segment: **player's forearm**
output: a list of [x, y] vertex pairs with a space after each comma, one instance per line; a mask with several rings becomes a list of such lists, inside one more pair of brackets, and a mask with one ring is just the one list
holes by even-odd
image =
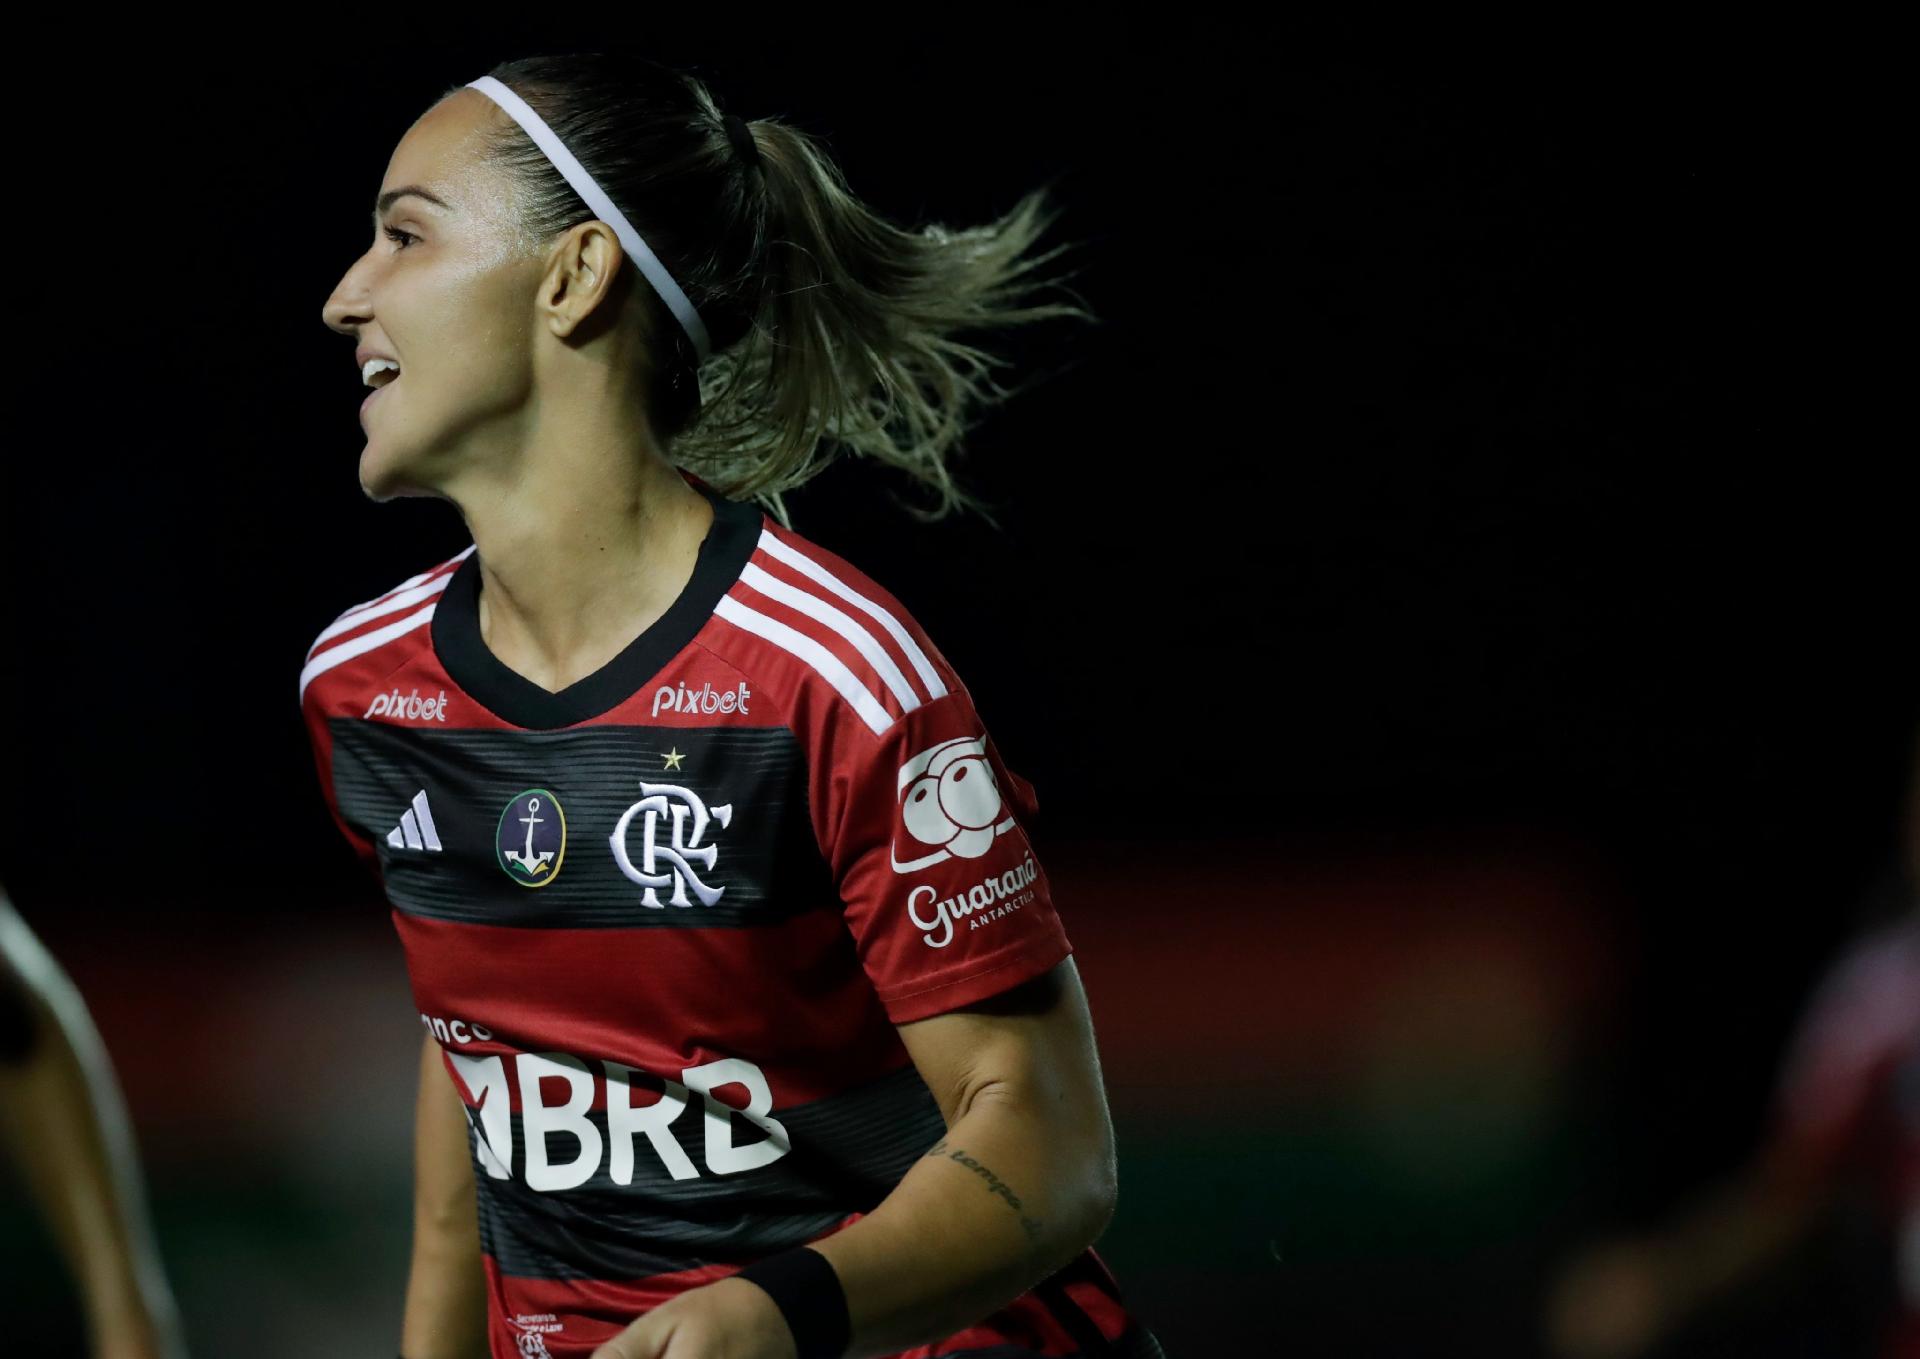
[[465, 1211], [437, 1211], [416, 1202], [412, 1246], [403, 1312], [400, 1349], [403, 1359], [483, 1359], [487, 1353], [485, 1280], [471, 1204]]
[[471, 1145], [461, 1099], [445, 1069], [437, 1043], [428, 1036], [423, 1045], [416, 1111], [414, 1223], [412, 1254], [403, 1317], [401, 1352], [405, 1359], [485, 1359], [485, 1283], [479, 1248]]
[[1105, 1128], [1065, 1129], [988, 1092], [979, 1097], [869, 1215], [811, 1246], [830, 1260], [847, 1294], [852, 1340], [846, 1359], [863, 1359], [947, 1337], [989, 1315], [1062, 1266], [1098, 1238], [1111, 1218], [1114, 1203], [1112, 1149]]
[[477, 1246], [441, 1236], [416, 1232], [405, 1302], [400, 1350], [405, 1359], [485, 1359], [487, 1352], [484, 1278]]

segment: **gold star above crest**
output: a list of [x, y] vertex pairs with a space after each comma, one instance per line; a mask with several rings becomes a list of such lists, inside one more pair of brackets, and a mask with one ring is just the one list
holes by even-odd
[[681, 761], [684, 757], [676, 748], [666, 753], [664, 769], [679, 770]]

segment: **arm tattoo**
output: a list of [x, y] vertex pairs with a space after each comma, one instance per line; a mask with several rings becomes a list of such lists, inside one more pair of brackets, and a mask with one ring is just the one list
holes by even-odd
[[1003, 1199], [1016, 1213], [1030, 1243], [1039, 1241], [1043, 1224], [1025, 1214], [1022, 1202], [998, 1176], [962, 1149], [949, 1149], [947, 1139], [943, 1138], [925, 1154], [925, 1158], [935, 1158], [949, 1160], [962, 1165], [984, 1179], [989, 1192]]

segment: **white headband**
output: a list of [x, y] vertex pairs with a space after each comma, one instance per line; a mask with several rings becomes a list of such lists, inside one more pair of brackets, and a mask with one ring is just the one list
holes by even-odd
[[710, 355], [709, 333], [694, 307], [629, 221], [536, 112], [509, 87], [494, 77], [484, 75], [466, 86], [481, 91], [512, 116], [598, 218], [612, 225], [629, 255], [673, 313], [693, 343], [699, 362]]

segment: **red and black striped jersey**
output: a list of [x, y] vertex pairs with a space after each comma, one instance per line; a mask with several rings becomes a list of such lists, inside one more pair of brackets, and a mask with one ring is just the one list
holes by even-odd
[[[301, 701], [327, 806], [348, 841], [381, 878], [422, 1022], [439, 1042], [470, 1119], [494, 1356], [585, 1355], [662, 1301], [769, 1254], [831, 1234], [871, 1211], [945, 1130], [940, 1111], [893, 1026], [969, 1005], [1051, 970], [1072, 952], [1024, 827], [1038, 809], [1033, 787], [1007, 767], [954, 670], [899, 601], [846, 561], [688, 474], [715, 509], [692, 576], [667, 612], [601, 669], [555, 694], [494, 657], [478, 629], [479, 562], [472, 547], [340, 615], [318, 635], [300, 677]], [[906, 1356], [1155, 1354], [1091, 1248], [1056, 1275], [967, 1331]]]

